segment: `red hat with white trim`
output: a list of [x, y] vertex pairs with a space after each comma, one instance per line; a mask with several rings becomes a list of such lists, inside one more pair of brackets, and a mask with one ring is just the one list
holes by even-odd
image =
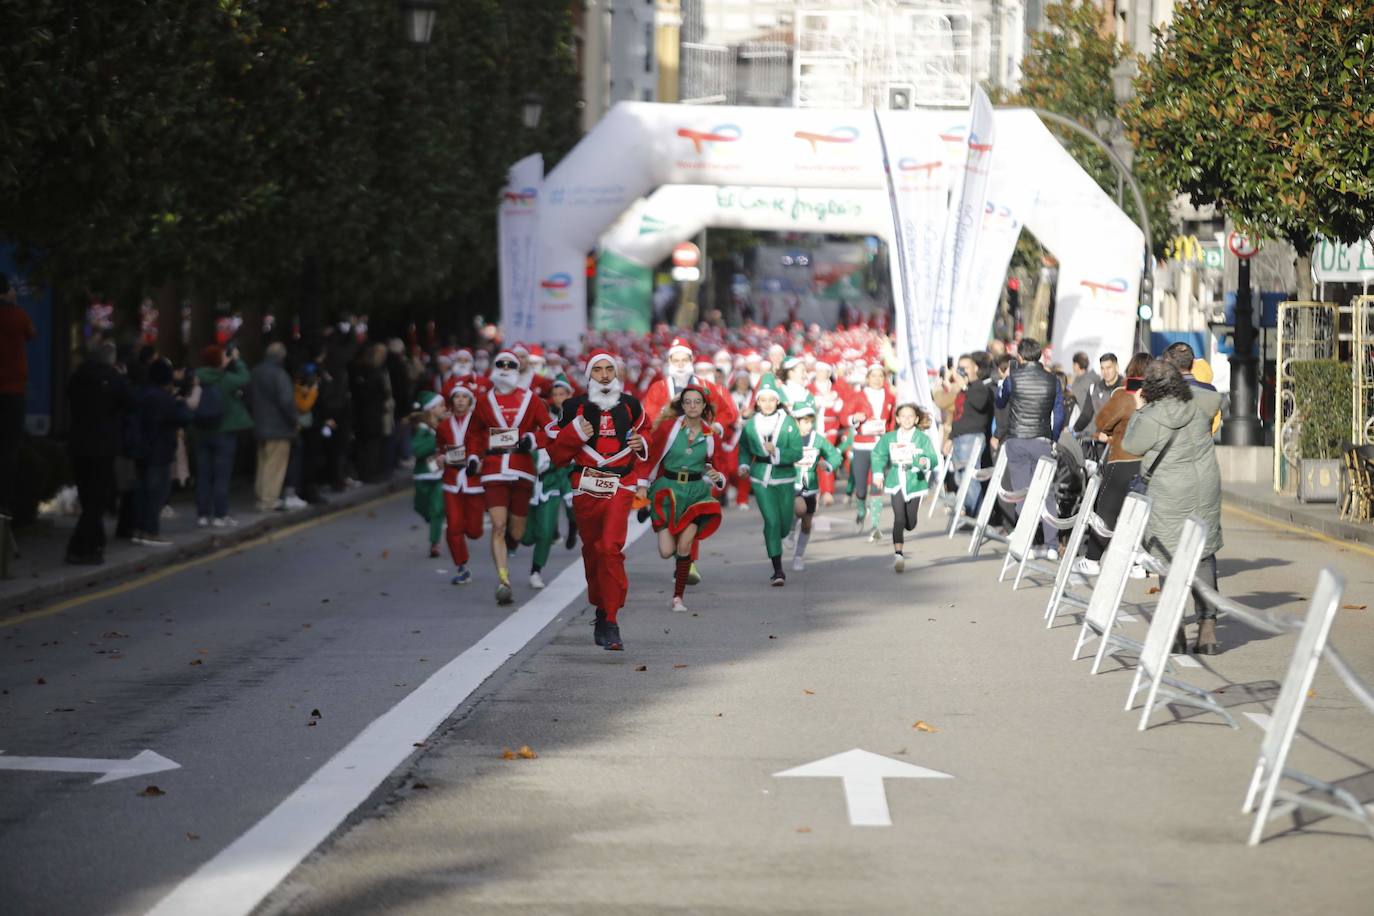
[[592, 369], [598, 364], [605, 361], [614, 367], [618, 364], [614, 355], [610, 351], [603, 348], [597, 348], [590, 353], [585, 363], [584, 370], [586, 377], [590, 378]]
[[686, 341], [680, 338], [675, 338], [666, 351], [666, 356], [671, 357], [676, 353], [684, 353], [690, 358], [694, 358], [694, 350]]

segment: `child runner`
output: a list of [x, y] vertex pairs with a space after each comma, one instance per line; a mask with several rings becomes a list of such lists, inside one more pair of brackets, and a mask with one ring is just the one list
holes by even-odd
[[851, 397], [849, 407], [849, 422], [855, 433], [851, 458], [851, 470], [854, 486], [854, 497], [857, 505], [856, 524], [858, 531], [862, 532], [866, 516], [870, 517], [872, 527], [871, 540], [879, 540], [878, 524], [881, 513], [881, 495], [869, 495], [872, 450], [881, 436], [893, 428], [893, 416], [896, 405], [895, 391], [888, 385], [886, 370], [880, 363], [873, 363], [867, 368], [864, 385]]
[[747, 478], [763, 519], [765, 547], [772, 566], [771, 584], [776, 587], [784, 586], [786, 581], [781, 563], [782, 541], [790, 529], [794, 511], [796, 473], [795, 462], [802, 457], [802, 439], [795, 422], [782, 407], [783, 394], [772, 373], [762, 376], [755, 397], [756, 410], [745, 426], [739, 449], [740, 478]]
[[[552, 546], [559, 538], [559, 521], [565, 499], [571, 500], [571, 465], [553, 466], [546, 450], [541, 449], [536, 456], [538, 476], [531, 502], [530, 516], [522, 544], [534, 547], [529, 580], [531, 587], [542, 590], [545, 586], [541, 570], [547, 563]], [[573, 393], [573, 387], [564, 375], [559, 375], [553, 381], [548, 402], [552, 419], [546, 430], [550, 442], [559, 432], [558, 421], [562, 405]]]
[[658, 533], [660, 554], [664, 558], [675, 557], [674, 593], [670, 607], [677, 612], [688, 611], [682, 597], [688, 582], [693, 546], [711, 535], [721, 523], [721, 506], [711, 491], [724, 489], [725, 475], [709, 466], [715, 455], [716, 437], [711, 427], [714, 417], [709, 390], [703, 385], [688, 383], [670, 406], [668, 415], [660, 418], [651, 432], [648, 455], [641, 463], [635, 475], [642, 481], [651, 481], [651, 485], [638, 487], [638, 497], [648, 497], [653, 529]]
[[802, 442], [802, 457], [796, 463], [798, 473], [794, 506], [795, 515], [800, 521], [792, 567], [794, 571], [803, 571], [805, 567], [804, 556], [817, 507], [818, 489], [818, 474], [822, 461], [833, 471], [844, 463], [842, 453], [815, 429], [816, 406], [810, 397], [792, 405], [791, 413], [798, 427]]
[[449, 550], [455, 566], [455, 574], [451, 581], [455, 585], [464, 585], [471, 581], [472, 576], [466, 565], [469, 560], [468, 540], [478, 540], [482, 537], [485, 508], [484, 492], [479, 476], [467, 473], [468, 455], [477, 453], [482, 446], [471, 427], [475, 403], [474, 391], [464, 384], [456, 384], [449, 389], [450, 414], [439, 423], [437, 430], [438, 445], [442, 452], [443, 472], [442, 490], [447, 527], [446, 537]]
[[872, 472], [874, 486], [881, 486], [890, 499], [893, 512], [892, 537], [894, 549], [893, 570], [902, 573], [905, 567], [903, 548], [905, 531], [912, 531], [916, 526], [921, 495], [927, 490], [931, 471], [939, 461], [939, 456], [930, 440], [922, 430], [930, 425], [930, 417], [914, 404], [906, 403], [896, 409], [897, 429], [884, 434], [872, 450]]
[[438, 447], [435, 429], [447, 414], [442, 396], [429, 391], [422, 391], [417, 394], [411, 418], [414, 428], [411, 445], [415, 463], [413, 472], [414, 494], [413, 508], [429, 524], [429, 557], [439, 557], [439, 543], [443, 534], [445, 518], [441, 463], [437, 455]]

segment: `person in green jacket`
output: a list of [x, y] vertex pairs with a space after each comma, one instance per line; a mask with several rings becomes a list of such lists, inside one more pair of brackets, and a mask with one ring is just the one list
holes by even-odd
[[[570, 506], [573, 490], [571, 483], [572, 464], [553, 467], [546, 450], [540, 449], [536, 456], [537, 481], [533, 493], [529, 518], [521, 544], [534, 547], [529, 581], [532, 588], [541, 589], [545, 587], [542, 570], [548, 561], [552, 546], [559, 539], [559, 517], [566, 501]], [[565, 376], [559, 375], [552, 383], [549, 403], [551, 417], [560, 417], [562, 403], [574, 393], [572, 386]], [[545, 427], [551, 439], [557, 435], [558, 426], [556, 418]]]
[[897, 428], [884, 434], [874, 447], [872, 455], [872, 481], [875, 486], [881, 486], [890, 499], [893, 512], [892, 537], [894, 551], [893, 572], [902, 573], [905, 567], [904, 533], [916, 527], [921, 498], [928, 488], [930, 477], [939, 460], [939, 455], [923, 430], [930, 426], [930, 416], [914, 404], [908, 403], [897, 406], [895, 413]]
[[817, 507], [819, 463], [823, 460], [832, 471], [843, 466], [843, 453], [815, 430], [816, 407], [813, 399], [808, 397], [792, 405], [790, 412], [797, 425], [802, 441], [802, 457], [795, 463], [798, 473], [795, 486], [794, 513], [799, 522], [795, 537], [795, 545], [792, 567], [794, 571], [803, 571], [805, 567], [804, 557]]
[[415, 463], [413, 471], [414, 509], [429, 525], [429, 557], [434, 558], [440, 557], [439, 544], [444, 535], [445, 509], [442, 486], [443, 466], [438, 454], [438, 445], [435, 429], [447, 411], [442, 397], [434, 392], [422, 391], [417, 393], [412, 420], [414, 431], [411, 443]]
[[238, 523], [229, 515], [228, 498], [238, 432], [253, 428], [254, 424], [245, 401], [250, 372], [240, 358], [236, 347], [224, 348], [212, 344], [201, 352], [201, 365], [195, 372], [202, 389], [201, 400], [193, 416], [196, 468], [196, 501], [199, 526], [228, 527]]
[[797, 473], [795, 464], [802, 456], [802, 439], [796, 423], [784, 410], [785, 395], [771, 372], [761, 378], [755, 395], [756, 411], [745, 424], [739, 447], [740, 476], [750, 479], [752, 492], [763, 519], [765, 547], [773, 568], [771, 584], [776, 587], [785, 585], [785, 575], [781, 566], [782, 542], [790, 529], [793, 518]]

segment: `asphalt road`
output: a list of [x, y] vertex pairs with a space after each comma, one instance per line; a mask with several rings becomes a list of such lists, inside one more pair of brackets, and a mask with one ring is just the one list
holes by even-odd
[[[629, 651], [611, 654], [594, 647], [581, 601], [556, 614], [558, 586], [512, 615], [492, 605], [487, 585], [455, 589], [424, 554], [406, 499], [400, 497], [274, 542], [214, 560], [102, 599], [0, 629], [0, 747], [9, 755], [129, 758], [147, 747], [182, 768], [94, 786], [90, 775], [0, 771], [0, 898], [11, 913], [141, 913], [236, 848], [250, 868], [220, 870], [227, 889], [264, 863], [291, 871], [257, 910], [262, 913], [1065, 913], [1371, 912], [1374, 843], [1342, 822], [1276, 823], [1259, 849], [1244, 846], [1249, 820], [1239, 809], [1262, 733], [1247, 721], [1235, 732], [1206, 714], [1159, 712], [1145, 734], [1122, 709], [1130, 671], [1110, 662], [1098, 677], [1070, 659], [1076, 626], [1041, 627], [1046, 588], [997, 584], [998, 559], [966, 560], [962, 546], [925, 529], [910, 543], [908, 572], [892, 574], [889, 549], [862, 541], [839, 509], [812, 542], [809, 570], [770, 590], [756, 514], [733, 513], [703, 554], [704, 585], [688, 591], [691, 614], [669, 613], [669, 567], [644, 538], [631, 550], [632, 604], [622, 617]], [[418, 748], [402, 747], [348, 821], [298, 867], [260, 829], [277, 806], [351, 760], [424, 680], [454, 668], [540, 602], [553, 621], [470, 697]], [[1374, 556], [1227, 513], [1222, 590], [1240, 600], [1298, 614], [1321, 565], [1337, 565], [1351, 581], [1331, 638], [1356, 668], [1374, 677], [1374, 611]], [[1320, 671], [1291, 762], [1374, 799], [1374, 726], [1326, 669]], [[1205, 687], [1225, 686], [1235, 713], [1267, 711], [1293, 645], [1228, 622], [1220, 628], [1227, 653], [1183, 673]], [[775, 778], [774, 773], [857, 748], [954, 777], [886, 781], [891, 827], [852, 827], [838, 778]], [[1147, 583], [1133, 583], [1127, 600], [1148, 602]], [[527, 745], [537, 757], [504, 757]]]

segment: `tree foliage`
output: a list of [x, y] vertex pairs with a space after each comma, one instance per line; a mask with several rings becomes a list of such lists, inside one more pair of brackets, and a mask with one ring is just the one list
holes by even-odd
[[[1113, 120], [1118, 116], [1112, 81], [1112, 70], [1133, 52], [1103, 30], [1102, 12], [1089, 0], [1064, 0], [1045, 7], [1047, 27], [1033, 36], [1022, 64], [1022, 77], [1019, 92], [1008, 100], [1012, 104], [1047, 110], [1076, 120], [1090, 131], [1099, 132], [1099, 122]], [[1163, 256], [1172, 222], [1168, 209], [1174, 189], [1150, 164], [1137, 161], [1133, 170], [1142, 191], [1152, 228], [1156, 256]], [[1058, 137], [1078, 163], [1086, 170], [1109, 195], [1116, 197], [1119, 173], [1107, 155], [1093, 143], [1067, 129], [1048, 122], [1047, 127]], [[1127, 192], [1123, 197], [1123, 210], [1134, 220], [1140, 222], [1132, 196]]]
[[1176, 5], [1167, 41], [1142, 72], [1138, 97], [1125, 113], [1142, 160], [1198, 203], [1221, 203], [1238, 222], [1258, 235], [1286, 239], [1304, 256], [1318, 234], [1350, 243], [1374, 230], [1374, 3], [1358, 0], [1187, 0]]
[[[0, 95], [6, 102], [0, 125], [0, 237], [40, 253], [39, 273], [68, 287], [113, 290], [174, 280], [210, 299], [249, 299], [270, 305], [294, 304], [305, 258], [318, 262], [327, 300], [336, 308], [370, 310], [449, 303], [486, 282], [495, 262], [495, 203], [509, 163], [537, 149], [555, 161], [579, 136], [569, 5], [536, 0], [449, 0], [442, 5], [429, 49], [406, 47], [396, 0], [0, 0]], [[534, 134], [520, 124], [520, 99], [533, 90], [545, 98], [544, 122]]]

